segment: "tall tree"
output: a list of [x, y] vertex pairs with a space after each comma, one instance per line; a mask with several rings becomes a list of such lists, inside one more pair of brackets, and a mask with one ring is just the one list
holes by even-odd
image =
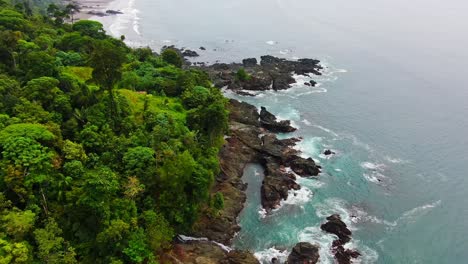
[[104, 89], [108, 92], [111, 105], [111, 116], [114, 123], [114, 129], [116, 126], [117, 107], [113, 91], [114, 85], [122, 78], [122, 65], [125, 61], [125, 53], [123, 49], [115, 45], [108, 40], [103, 40], [101, 41], [96, 41], [94, 45], [94, 49], [91, 56], [90, 65], [94, 68], [92, 75], [94, 80]]

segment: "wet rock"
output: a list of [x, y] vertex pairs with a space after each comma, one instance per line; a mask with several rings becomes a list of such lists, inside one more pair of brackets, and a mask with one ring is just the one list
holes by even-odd
[[287, 264], [314, 264], [318, 262], [319, 256], [319, 247], [306, 242], [301, 242], [297, 244], [296, 244], [292, 250], [291, 254], [289, 255], [287, 260]]
[[[249, 58], [245, 59], [240, 63], [223, 64], [223, 69], [216, 64], [201, 68], [206, 71], [217, 87], [226, 87], [231, 90], [256, 90], [260, 91], [269, 90], [282, 90], [290, 88], [291, 84], [295, 83], [294, 74], [299, 74], [306, 75], [315, 74], [319, 75], [322, 68], [319, 64], [319, 60], [307, 59], [303, 59], [296, 61], [292, 61], [267, 55], [261, 57], [260, 63], [254, 58]], [[241, 67], [245, 68], [252, 77], [247, 80], [240, 81], [236, 77], [236, 73]], [[316, 84], [311, 82], [310, 85]]]
[[315, 87], [317, 84], [317, 82], [313, 80], [312, 80], [308, 83], [313, 87]]
[[262, 207], [268, 211], [273, 209], [278, 208], [282, 200], [286, 200], [288, 197], [288, 193], [290, 189], [298, 190], [301, 188], [300, 185], [295, 182], [295, 177], [293, 174], [289, 173], [272, 158], [266, 158], [263, 163], [263, 165], [265, 168], [265, 174], [261, 189], [261, 201]]
[[192, 51], [192, 50], [187, 49], [183, 51], [182, 52], [182, 56], [185, 57], [198, 57], [199, 55], [196, 51]]
[[92, 11], [89, 11], [86, 13], [94, 16], [104, 17], [109, 15], [105, 13], [100, 11], [90, 10]]
[[206, 49], [206, 48], [202, 46], [198, 49], [205, 51]]
[[236, 91], [236, 94], [243, 96], [252, 96], [250, 97], [256, 96], [255, 94], [244, 91]]
[[296, 174], [303, 176], [317, 176], [320, 172], [320, 166], [316, 165], [313, 159], [312, 158], [308, 158], [306, 159], [296, 155], [293, 155], [289, 157], [288, 156], [287, 163]]
[[272, 83], [271, 77], [263, 74], [256, 74], [251, 76], [249, 79], [245, 80], [236, 80], [228, 86], [228, 89], [235, 90], [242, 89], [246, 90], [259, 91], [263, 91], [271, 89], [270, 87]]
[[338, 214], [335, 214], [327, 217], [327, 223], [321, 225], [321, 229], [329, 233], [335, 234], [339, 238], [333, 241], [331, 250], [335, 257], [337, 263], [342, 264], [350, 264], [352, 259], [358, 258], [361, 254], [357, 251], [352, 249], [345, 249], [344, 245], [350, 241], [352, 233], [347, 227], [345, 223], [343, 222]]
[[123, 14], [123, 12], [116, 10], [106, 10], [106, 13], [109, 14], [114, 15], [119, 14]]
[[350, 264], [353, 262], [350, 260], [355, 259], [362, 255], [358, 252], [359, 251], [348, 249], [343, 249], [345, 248], [341, 245], [333, 248], [332, 249], [332, 253], [334, 254], [335, 258], [339, 264]]
[[278, 90], [285, 90], [291, 87], [291, 84], [295, 83], [297, 81], [288, 73], [283, 73], [274, 75], [273, 76], [272, 88], [277, 91]]
[[261, 107], [260, 116], [260, 122], [263, 127], [273, 132], [278, 132], [283, 133], [292, 132], [296, 130], [296, 128], [295, 128], [290, 125], [290, 121], [288, 120], [277, 121], [277, 119], [274, 115], [267, 111], [265, 107]]
[[247, 103], [238, 101], [233, 99], [230, 99], [228, 109], [230, 114], [229, 119], [233, 121], [249, 125], [255, 126], [259, 126], [259, 121], [260, 115], [259, 115], [256, 107]]
[[336, 153], [330, 150], [331, 149], [327, 149], [324, 151], [324, 155], [328, 155], [326, 156], [331, 155], [335, 154]]
[[243, 60], [242, 59], [243, 66], [246, 67], [252, 67], [257, 66], [257, 62], [258, 63], [256, 58], [248, 58]]
[[338, 214], [334, 214], [326, 218], [328, 221], [325, 223], [321, 225], [321, 229], [329, 233], [334, 234], [339, 237], [339, 242], [342, 244], [348, 243], [351, 239], [352, 232], [348, 229], [346, 224], [342, 221], [340, 216]]
[[297, 154], [297, 150], [292, 148], [300, 139], [294, 138], [280, 140], [273, 134], [267, 134], [261, 137], [263, 147], [262, 152], [266, 154], [277, 158], [282, 160], [286, 157]]

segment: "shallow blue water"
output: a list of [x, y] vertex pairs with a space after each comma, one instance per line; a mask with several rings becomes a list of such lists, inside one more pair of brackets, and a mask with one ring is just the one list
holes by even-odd
[[[265, 106], [280, 117], [292, 119], [300, 129], [295, 134], [281, 136], [303, 136], [304, 140], [299, 146], [305, 156], [311, 156], [323, 165], [324, 171], [317, 180], [299, 179], [305, 189], [272, 215], [264, 217], [259, 212], [259, 187], [262, 170], [254, 165], [246, 168], [245, 179], [250, 183], [248, 203], [240, 218], [242, 229], [235, 242], [235, 246], [252, 250], [259, 256], [287, 255], [284, 251], [299, 241], [309, 241], [322, 245], [321, 262], [332, 264], [327, 247], [333, 238], [319, 231], [320, 224], [330, 213], [340, 213], [353, 230], [353, 246], [364, 253], [362, 263], [461, 263], [468, 258], [468, 207], [465, 202], [468, 185], [468, 91], [466, 77], [468, 73], [468, 20], [466, 16], [468, 2], [459, 0], [391, 0], [337, 0], [321, 1], [299, 0], [211, 0], [199, 1], [138, 0], [114, 2], [128, 12], [126, 17], [103, 19], [114, 35], [125, 34], [132, 44], [149, 45], [156, 48], [169, 44], [196, 49], [201, 46], [207, 47], [198, 61], [235, 61], [247, 57], [268, 54], [289, 58], [312, 57], [320, 59], [327, 68], [323, 77], [314, 77], [321, 85], [316, 88], [298, 86], [286, 92], [268, 93], [254, 98], [238, 98], [260, 106]], [[327, 147], [338, 153], [328, 160], [320, 154]]]

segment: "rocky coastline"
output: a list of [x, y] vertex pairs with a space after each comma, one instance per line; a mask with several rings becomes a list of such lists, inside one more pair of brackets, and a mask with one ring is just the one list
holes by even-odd
[[[229, 133], [226, 137], [225, 144], [219, 154], [221, 171], [211, 192], [220, 192], [224, 195], [225, 207], [215, 216], [208, 214], [202, 215], [190, 235], [204, 240], [175, 241], [173, 250], [165, 257], [173, 263], [259, 263], [252, 253], [223, 247], [219, 243], [229, 246], [236, 233], [240, 231], [237, 218], [244, 206], [246, 199], [245, 191], [247, 187], [242, 181], [243, 170], [248, 163], [258, 163], [264, 168], [264, 177], [261, 187], [261, 205], [267, 213], [279, 207], [282, 201], [287, 199], [291, 190], [298, 190], [302, 187], [296, 182], [296, 174], [305, 177], [317, 177], [321, 168], [310, 158], [302, 158], [294, 147], [302, 138], [278, 139], [275, 133], [284, 133], [296, 131], [289, 120], [279, 120], [263, 106], [259, 109], [247, 103], [231, 99], [228, 104], [229, 116]], [[209, 74], [216, 87], [228, 89], [242, 95], [255, 96], [251, 91], [279, 90], [288, 89], [295, 81], [294, 74], [309, 75], [320, 75], [321, 67], [318, 60], [306, 59], [291, 61], [270, 56], [262, 56], [259, 64], [255, 58], [245, 59], [242, 63], [203, 65], [193, 66], [186, 60], [186, 67], [194, 67], [201, 68]], [[322, 230], [338, 236], [330, 250], [335, 256], [336, 261], [341, 264], [351, 263], [351, 259], [359, 257], [359, 252], [342, 247], [351, 240], [351, 232], [336, 214], [327, 218], [328, 222], [322, 225]], [[317, 263], [319, 259], [318, 246], [300, 241], [292, 250], [286, 263]], [[177, 51], [184, 57], [194, 56], [195, 52], [186, 49]], [[242, 80], [237, 76], [241, 68], [250, 77]], [[270, 263], [280, 263], [275, 258]], [[314, 86], [315, 82], [311, 81], [310, 86]], [[328, 156], [333, 153], [327, 151]]]

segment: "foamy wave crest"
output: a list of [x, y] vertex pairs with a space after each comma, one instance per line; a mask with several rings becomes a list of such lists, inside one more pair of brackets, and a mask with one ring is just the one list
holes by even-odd
[[306, 119], [303, 119], [301, 122], [308, 126], [311, 126], [312, 125], [310, 121]]
[[[346, 208], [346, 203], [344, 200], [337, 198], [330, 198], [325, 200], [321, 203], [315, 205], [316, 213], [317, 216], [321, 218], [325, 218], [331, 215], [335, 214], [339, 214], [343, 222], [345, 222], [348, 226], [352, 223], [351, 219], [350, 214]], [[350, 230], [355, 229], [351, 226], [349, 226]]]
[[366, 161], [368, 162], [363, 162], [361, 163], [361, 167], [366, 169], [373, 170], [383, 171], [385, 167], [385, 165], [383, 164], [374, 163], [370, 162]]
[[378, 224], [380, 224], [393, 227], [397, 225], [397, 221], [389, 221], [382, 219], [378, 218], [377, 216], [369, 215], [365, 210], [361, 208], [356, 206], [352, 206], [349, 211], [350, 211], [351, 217], [351, 221], [354, 223], [363, 223], [368, 222]]
[[388, 178], [382, 173], [384, 171], [385, 167], [385, 165], [380, 163], [364, 162], [360, 163], [361, 167], [369, 171], [368, 173], [363, 173], [363, 177], [367, 180], [374, 183], [379, 183], [383, 181]]
[[344, 245], [345, 250], [346, 249], [357, 250], [361, 253], [361, 256], [360, 256], [351, 263], [355, 263], [368, 264], [376, 263], [378, 259], [379, 256], [377, 252], [373, 249], [365, 245], [361, 244], [359, 240], [352, 239], [349, 243], [348, 243]]
[[386, 179], [387, 178], [386, 176], [382, 174], [377, 172], [372, 172], [374, 173], [364, 173], [363, 176], [367, 181], [375, 183], [380, 183]]
[[271, 260], [274, 258], [278, 259], [279, 263], [284, 263], [287, 259], [289, 253], [286, 249], [282, 251], [272, 247], [261, 251], [255, 252], [254, 255], [260, 262], [264, 264], [271, 263]]
[[278, 43], [277, 41], [270, 40], [268, 41], [264, 42], [269, 45], [274, 45]]
[[409, 161], [405, 160], [398, 158], [393, 158], [389, 156], [385, 156], [385, 159], [389, 162], [395, 164], [409, 163], [407, 162]]
[[403, 213], [396, 221], [399, 224], [403, 222], [404, 223], [413, 223], [417, 221], [417, 219], [423, 216], [429, 212], [433, 209], [441, 205], [441, 200], [439, 200], [432, 203], [430, 203], [417, 207], [414, 208]]
[[306, 186], [314, 189], [323, 188], [321, 187], [326, 186], [324, 185], [326, 184], [318, 179], [311, 177], [313, 178], [300, 178], [297, 180], [300, 185], [302, 186]]
[[301, 189], [297, 190], [292, 190], [292, 189], [288, 191], [288, 197], [286, 200], [282, 200], [280, 204], [280, 206], [277, 210], [284, 206], [285, 205], [291, 205], [302, 206], [308, 202], [312, 199], [313, 193], [309, 188], [302, 186]]
[[308, 242], [319, 246], [319, 253], [320, 257], [319, 259], [319, 263], [326, 264], [330, 264], [334, 263], [333, 256], [330, 251], [332, 244], [334, 239], [335, 241], [335, 236], [324, 232], [318, 227], [308, 227], [306, 228], [298, 234], [298, 241], [304, 242]]
[[294, 149], [298, 150], [301, 154], [300, 155], [305, 158], [313, 157], [318, 157], [321, 153], [322, 146], [321, 145], [323, 138], [319, 137], [309, 137], [311, 138], [306, 138], [303, 140], [297, 143], [294, 147]]

